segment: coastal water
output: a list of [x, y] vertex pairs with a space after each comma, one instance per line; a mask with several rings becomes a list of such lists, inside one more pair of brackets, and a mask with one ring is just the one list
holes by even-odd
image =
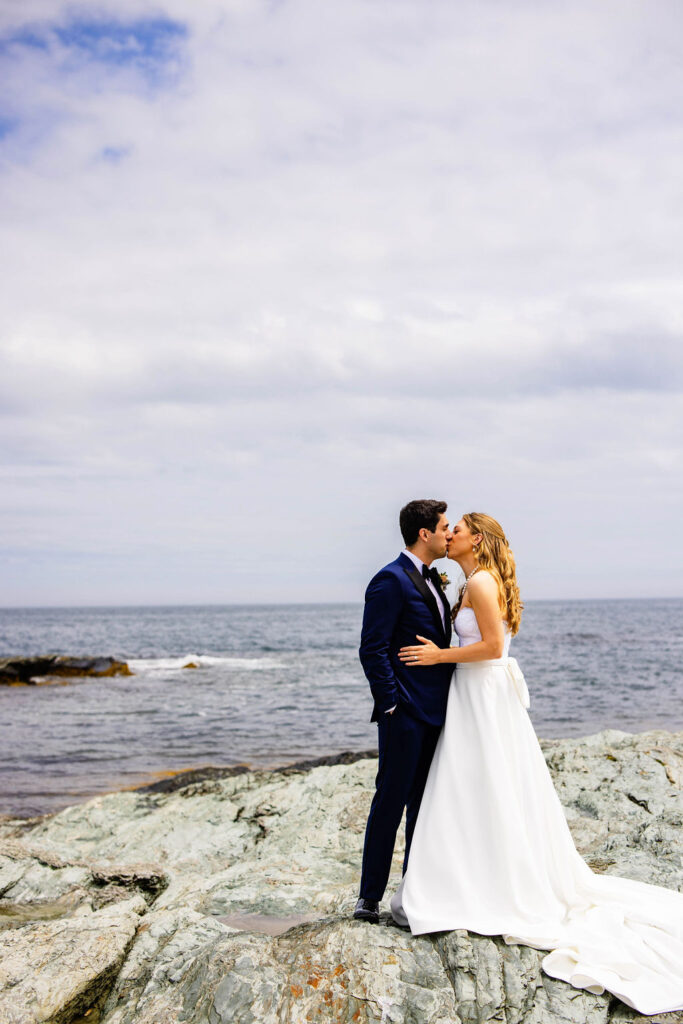
[[[0, 688], [0, 814], [31, 815], [55, 810], [98, 792], [142, 784], [164, 773], [211, 764], [245, 764], [268, 767], [347, 750], [364, 750], [376, 747], [376, 726], [369, 721], [372, 701], [357, 655], [362, 605], [293, 605], [52, 609], [0, 609], [0, 656], [54, 653], [112, 655], [127, 662], [134, 674], [128, 677], [70, 679], [47, 685]], [[610, 727], [634, 733], [652, 728], [683, 730], [683, 599], [632, 601], [528, 602], [512, 651], [524, 671], [531, 695], [531, 716], [538, 735], [545, 737], [586, 735]]]

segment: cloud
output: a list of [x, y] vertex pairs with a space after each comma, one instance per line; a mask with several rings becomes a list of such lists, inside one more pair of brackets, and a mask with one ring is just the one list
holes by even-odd
[[[674, 534], [681, 456], [680, 186], [683, 152], [679, 113], [683, 74], [674, 42], [681, 11], [666, 0], [653, 11], [636, 3], [576, 4], [566, 10], [535, 3], [360, 2], [210, 3], [123, 1], [95, 8], [30, 0], [0, 10], [0, 61], [7, 97], [0, 129], [4, 303], [0, 313], [0, 405], [6, 472], [0, 506], [12, 568], [9, 601], [265, 598], [235, 573], [252, 528], [267, 548], [273, 599], [308, 597], [290, 552], [323, 542], [328, 564], [344, 566], [317, 596], [357, 597], [364, 572], [397, 544], [393, 509], [417, 491], [454, 495], [468, 507], [502, 508], [520, 541], [532, 594], [681, 592], [669, 570], [652, 571], [643, 546], [623, 568], [623, 551], [635, 523], [655, 515]], [[587, 547], [567, 560], [556, 557], [576, 530]], [[611, 521], [608, 546], [585, 527], [596, 518]], [[90, 558], [100, 567], [91, 579], [71, 568]]]

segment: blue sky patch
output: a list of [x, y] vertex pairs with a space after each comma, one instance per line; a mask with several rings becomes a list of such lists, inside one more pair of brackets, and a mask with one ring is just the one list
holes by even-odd
[[163, 62], [175, 56], [177, 44], [187, 37], [187, 29], [183, 24], [169, 19], [157, 18], [124, 22], [113, 20], [74, 20], [62, 26], [55, 26], [54, 33], [64, 46], [78, 50], [95, 60], [117, 65], [136, 64], [142, 62]]
[[127, 146], [106, 146], [101, 151], [101, 156], [105, 161], [113, 164], [117, 164], [130, 155], [131, 149]]
[[17, 119], [9, 117], [6, 117], [0, 114], [0, 140], [4, 139], [7, 136], [16, 128], [18, 123]]
[[7, 50], [11, 46], [22, 46], [42, 50], [48, 50], [48, 40], [45, 34], [26, 27], [18, 30], [5, 37], [0, 40], [0, 53]]
[[138, 71], [153, 85], [177, 69], [180, 45], [188, 38], [188, 27], [181, 22], [162, 17], [124, 21], [112, 18], [96, 18], [75, 17], [61, 23], [37, 23], [27, 25], [0, 39], [0, 55], [23, 49], [41, 50], [48, 53], [52, 51], [63, 59], [62, 68], [67, 71], [71, 65], [81, 66], [85, 63], [113, 68], [131, 68]]

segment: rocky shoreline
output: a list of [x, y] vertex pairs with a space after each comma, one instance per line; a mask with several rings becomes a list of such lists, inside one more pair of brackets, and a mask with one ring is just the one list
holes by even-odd
[[23, 657], [8, 657], [0, 658], [0, 685], [34, 685], [40, 682], [69, 677], [85, 677], [129, 676], [133, 674], [127, 664], [111, 657], [102, 656], [94, 657], [78, 657], [49, 654]]
[[[238, 767], [194, 770], [132, 791], [107, 794], [40, 819], [0, 819], [0, 1020], [5, 1024], [252, 1024], [297, 1024], [312, 1021], [441, 1024], [578, 1022], [591, 1024], [647, 1020], [611, 997], [590, 995], [541, 974], [543, 952], [460, 931], [415, 937], [392, 923], [385, 902], [379, 927], [353, 921], [364, 829], [378, 762], [364, 751], [263, 772]], [[683, 733], [652, 732], [634, 735], [609, 730], [583, 739], [543, 741], [542, 746], [578, 847], [593, 869], [683, 890], [681, 830], [683, 823]], [[402, 850], [398, 842], [388, 896], [399, 882]], [[681, 1013], [658, 1016], [657, 1021], [683, 1022]]]

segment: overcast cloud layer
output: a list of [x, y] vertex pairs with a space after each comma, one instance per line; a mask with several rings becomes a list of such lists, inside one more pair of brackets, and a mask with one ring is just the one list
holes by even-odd
[[360, 600], [367, 577], [398, 551], [397, 509], [412, 496], [446, 497], [453, 520], [467, 510], [484, 510], [501, 519], [517, 556], [526, 597], [681, 596], [682, 401], [683, 73], [680, 50], [683, 10], [678, 0], [555, 3], [491, 0], [233, 0], [65, 4], [55, 0], [5, 0], [0, 9], [0, 186], [1, 194], [0, 425], [4, 458], [0, 494], [3, 605]]

